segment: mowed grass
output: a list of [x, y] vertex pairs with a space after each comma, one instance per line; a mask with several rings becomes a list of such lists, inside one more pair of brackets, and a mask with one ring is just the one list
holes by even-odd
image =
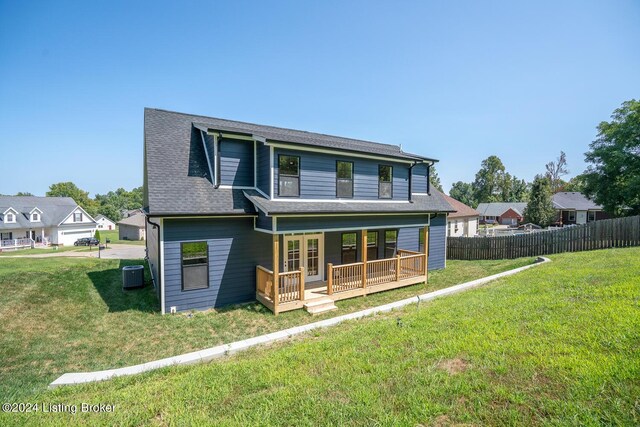
[[100, 242], [105, 243], [107, 238], [110, 239], [110, 243], [130, 244], [141, 245], [145, 245], [145, 240], [119, 240], [119, 232], [117, 226], [115, 230], [99, 230], [100, 236]]
[[0, 261], [0, 396], [5, 400], [16, 400], [42, 390], [53, 380], [63, 373], [107, 369], [140, 363], [189, 352], [339, 315], [434, 290], [531, 263], [533, 259], [473, 262], [449, 262], [446, 270], [430, 273], [429, 285], [417, 285], [396, 290], [338, 302], [338, 310], [313, 318], [301, 309], [276, 316], [258, 303], [229, 307], [222, 310], [163, 316], [159, 314], [159, 305], [152, 286], [129, 292], [122, 291], [121, 268], [126, 265], [144, 263], [140, 260], [130, 261], [64, 258], [15, 259], [5, 258]]
[[95, 425], [410, 425], [638, 425], [640, 421], [640, 249], [616, 249], [553, 256], [553, 262], [498, 281], [484, 287], [382, 315], [342, 324], [271, 348], [254, 349], [225, 360], [197, 366], [167, 368], [147, 374], [88, 385], [61, 388], [35, 396], [28, 401], [76, 404], [83, 402], [116, 404], [114, 414], [3, 414], [4, 424], [44, 424], [85, 423]]
[[84, 249], [88, 249], [87, 247], [77, 246], [70, 245], [72, 246], [61, 246], [57, 248], [53, 247], [27, 249], [11, 250], [5, 250], [0, 252], [0, 256], [22, 256], [27, 255], [52, 254], [66, 252], [70, 252], [81, 251], [84, 247]]

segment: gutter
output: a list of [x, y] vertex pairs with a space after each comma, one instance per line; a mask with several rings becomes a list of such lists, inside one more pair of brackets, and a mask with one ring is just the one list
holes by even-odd
[[[154, 282], [154, 286], [157, 279], [157, 283], [158, 289], [162, 286], [161, 279], [162, 275], [161, 274], [161, 270], [162, 262], [160, 250], [161, 239], [160, 232], [160, 228], [159, 224], [150, 221], [149, 216], [145, 214], [146, 222], [151, 225], [158, 229], [157, 237], [158, 259], [158, 278], [154, 278], [152, 273], [152, 278]], [[148, 246], [147, 249], [147, 254], [146, 258], [148, 263], [149, 258], [148, 253]]]

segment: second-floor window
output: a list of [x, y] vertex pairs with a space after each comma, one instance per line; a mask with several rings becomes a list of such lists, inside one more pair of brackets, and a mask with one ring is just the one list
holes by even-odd
[[388, 198], [392, 198], [392, 166], [386, 165], [379, 165], [379, 198], [384, 199]]
[[278, 160], [279, 170], [278, 175], [279, 179], [278, 186], [278, 195], [284, 197], [300, 197], [300, 172], [299, 168], [300, 158], [296, 156], [280, 155]]
[[74, 215], [74, 222], [82, 222], [83, 218], [82, 217], [82, 213], [80, 212], [75, 212]]
[[39, 214], [37, 213], [33, 213], [31, 217], [31, 221], [34, 222], [39, 222]]
[[9, 212], [6, 216], [5, 222], [8, 223], [13, 223], [15, 222], [15, 218], [14, 214], [10, 213]]
[[336, 184], [336, 196], [339, 198], [353, 198], [353, 162], [343, 161], [337, 161], [336, 166], [337, 169], [336, 174], [337, 179]]

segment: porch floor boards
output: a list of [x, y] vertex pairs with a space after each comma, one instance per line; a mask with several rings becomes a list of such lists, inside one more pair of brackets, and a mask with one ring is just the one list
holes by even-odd
[[[424, 276], [420, 277], [414, 277], [377, 285], [370, 285], [365, 288], [358, 288], [351, 290], [339, 292], [335, 292], [331, 295], [328, 294], [326, 281], [318, 281], [305, 283], [305, 291], [304, 300], [300, 300], [278, 304], [278, 308], [277, 312], [284, 312], [303, 308], [305, 304], [322, 298], [329, 298], [335, 301], [352, 298], [412, 285], [424, 283]], [[257, 291], [256, 299], [272, 311], [274, 311], [274, 304], [272, 299]]]

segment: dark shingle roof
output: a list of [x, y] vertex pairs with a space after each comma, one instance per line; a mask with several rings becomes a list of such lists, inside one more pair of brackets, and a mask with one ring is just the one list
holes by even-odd
[[341, 201], [328, 200], [321, 202], [270, 200], [255, 190], [243, 190], [246, 197], [259, 209], [269, 215], [298, 214], [343, 213], [406, 213], [435, 212], [450, 212], [454, 210], [439, 193], [434, 192], [430, 195], [415, 195], [412, 202], [404, 201], [380, 203], [375, 201], [367, 202]]
[[[445, 194], [440, 193], [442, 196], [455, 211], [449, 214], [449, 218], [477, 217], [479, 215], [478, 211], [463, 203]], [[432, 192], [439, 192], [435, 189], [432, 189]]]
[[[398, 146], [371, 142], [301, 131], [179, 113], [156, 109], [145, 109], [144, 127], [145, 153], [145, 208], [151, 215], [188, 214], [207, 214], [211, 215], [256, 213], [252, 203], [243, 195], [242, 190], [214, 189], [200, 134], [200, 129], [208, 129], [260, 136], [269, 140], [373, 154], [407, 160], [432, 160], [404, 152]], [[336, 202], [335, 207], [344, 210], [343, 204]], [[433, 202], [425, 202], [424, 206], [430, 207]], [[356, 206], [365, 207], [360, 202]], [[449, 208], [445, 201], [445, 209]]]
[[[56, 226], [64, 220], [78, 205], [71, 197], [50, 197], [28, 196], [0, 196], [0, 229], [12, 229]], [[4, 218], [2, 214], [10, 207], [17, 211], [16, 223], [4, 223]], [[38, 208], [42, 212], [40, 222], [36, 223], [30, 222], [29, 214], [34, 208]]]
[[564, 209], [587, 210], [598, 210], [603, 208], [579, 192], [560, 192], [553, 195], [553, 204], [556, 209]]

